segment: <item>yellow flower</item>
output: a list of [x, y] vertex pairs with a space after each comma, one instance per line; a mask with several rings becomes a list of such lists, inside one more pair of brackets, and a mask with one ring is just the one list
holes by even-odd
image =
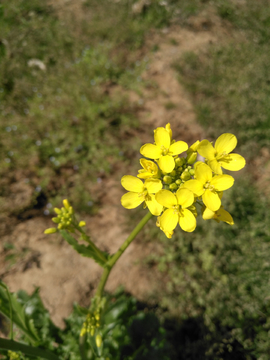
[[173, 170], [175, 166], [175, 162], [173, 157], [180, 154], [188, 149], [188, 145], [182, 141], [178, 141], [171, 144], [171, 139], [169, 129], [168, 130], [162, 127], [158, 127], [154, 132], [155, 144], [146, 144], [141, 147], [140, 152], [143, 156], [151, 159], [158, 160], [158, 164], [161, 170], [165, 173], [169, 173]]
[[180, 226], [184, 231], [191, 232], [195, 229], [196, 225], [196, 219], [192, 212], [187, 208], [193, 204], [194, 200], [194, 195], [190, 190], [181, 188], [175, 194], [167, 190], [160, 190], [156, 195], [156, 200], [162, 205], [168, 209], [160, 216], [159, 221], [161, 230], [170, 238], [173, 233], [173, 231], [177, 225], [178, 222]]
[[228, 223], [229, 225], [233, 225], [234, 223], [233, 219], [229, 212], [228, 212], [221, 206], [218, 210], [214, 212], [208, 208], [206, 206], [203, 210], [202, 216], [204, 220], [206, 220], [213, 219], [219, 223], [221, 221]]
[[241, 155], [233, 153], [229, 154], [233, 151], [237, 144], [237, 140], [235, 136], [229, 133], [225, 133], [218, 137], [215, 143], [214, 147], [208, 140], [204, 140], [199, 143], [198, 150], [199, 154], [206, 158], [209, 166], [210, 166], [214, 173], [222, 175], [222, 171], [221, 167], [228, 170], [233, 171], [237, 171], [242, 169], [245, 165], [245, 159]]
[[144, 159], [140, 159], [140, 163], [143, 168], [138, 171], [138, 173], [137, 177], [142, 178], [140, 179], [155, 178], [160, 178], [161, 173], [157, 165], [152, 161]]
[[195, 170], [195, 175], [196, 179], [185, 182], [183, 187], [189, 189], [194, 193], [196, 197], [202, 196], [202, 199], [206, 207], [214, 212], [218, 210], [221, 205], [221, 201], [218, 193], [225, 190], [229, 188], [233, 185], [234, 181], [233, 177], [229, 175], [217, 175], [213, 177], [211, 168], [207, 165], [201, 162], [196, 163]]
[[155, 196], [152, 194], [155, 194], [162, 189], [162, 182], [157, 179], [147, 179], [144, 184], [140, 179], [130, 175], [126, 175], [121, 178], [121, 183], [124, 188], [130, 192], [123, 195], [121, 199], [122, 206], [128, 209], [132, 209], [138, 207], [141, 203], [145, 202], [151, 213], [156, 216], [160, 215], [163, 209], [162, 205], [161, 205], [155, 200]]

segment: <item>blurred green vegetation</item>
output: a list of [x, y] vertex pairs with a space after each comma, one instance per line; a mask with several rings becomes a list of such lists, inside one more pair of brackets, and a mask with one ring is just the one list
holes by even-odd
[[[152, 27], [162, 28], [169, 26], [171, 21], [186, 26], [188, 17], [211, 8], [233, 29], [234, 34], [225, 44], [212, 45], [203, 53], [188, 53], [174, 65], [192, 97], [199, 121], [214, 139], [223, 132], [233, 132], [239, 140], [241, 154], [249, 160], [258, 155], [261, 147], [269, 147], [270, 112], [269, 101], [270, 84], [269, 63], [270, 9], [268, 0], [244, 1], [219, 0], [214, 2], [205, 0], [190, 0], [152, 1], [139, 15], [132, 15], [132, 1], [88, 0], [84, 2], [85, 15], [89, 12], [90, 22], [86, 18], [74, 21], [60, 19], [53, 8], [39, 1], [3, 0], [0, 6], [0, 177], [0, 201], [3, 202], [10, 186], [20, 176], [36, 190], [33, 203], [42, 190], [47, 202], [58, 203], [66, 195], [78, 211], [91, 211], [93, 202], [90, 187], [105, 173], [110, 173], [112, 165], [120, 159], [126, 159], [125, 152], [132, 140], [126, 135], [126, 129], [139, 126], [135, 116], [140, 104], [131, 106], [124, 92], [113, 92], [113, 88], [132, 89], [140, 94], [143, 83], [140, 74], [148, 64], [147, 53], [143, 48], [145, 36]], [[269, 253], [270, 234], [269, 201], [255, 188], [252, 175], [257, 171], [249, 167], [253, 174], [239, 176], [234, 187], [224, 199], [226, 208], [233, 216], [236, 225], [217, 224], [213, 221], [198, 221], [196, 232], [189, 234], [177, 231], [172, 239], [167, 239], [158, 229], [148, 226], [144, 232], [146, 240], [162, 243], [163, 253], [149, 257], [149, 265], [168, 283], [162, 294], [157, 294], [159, 321], [154, 315], [150, 321], [145, 313], [139, 315], [162, 332], [153, 335], [147, 344], [137, 342], [131, 336], [130, 327], [136, 313], [134, 299], [124, 298], [132, 314], [130, 322], [120, 314], [122, 325], [108, 341], [108, 348], [115, 352], [114, 359], [167, 359], [231, 359], [270, 359], [269, 322], [270, 310], [269, 278], [270, 272]], [[75, 359], [78, 353], [76, 337], [83, 320], [75, 311], [67, 321], [67, 328], [59, 335], [48, 319], [40, 323], [40, 330], [44, 335], [44, 346], [59, 340], [66, 358]], [[46, 66], [46, 70], [29, 66], [30, 59], [38, 59]], [[158, 354], [149, 355], [157, 343], [163, 344]], [[168, 102], [164, 106], [169, 110], [175, 105]], [[143, 352], [136, 354], [135, 343]], [[159, 49], [157, 44], [147, 51]], [[139, 323], [140, 332], [145, 324]]]

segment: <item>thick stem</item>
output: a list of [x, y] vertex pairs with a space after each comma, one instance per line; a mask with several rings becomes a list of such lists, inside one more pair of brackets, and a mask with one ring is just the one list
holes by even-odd
[[123, 253], [142, 229], [145, 225], [151, 218], [153, 216], [149, 211], [149, 213], [145, 215], [143, 219], [140, 222], [134, 229], [115, 254], [108, 260], [99, 283], [96, 293], [96, 297], [102, 297], [103, 291], [110, 273], [112, 268]]

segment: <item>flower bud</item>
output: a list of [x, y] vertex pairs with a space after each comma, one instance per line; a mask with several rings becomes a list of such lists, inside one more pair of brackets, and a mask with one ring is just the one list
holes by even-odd
[[60, 219], [57, 217], [53, 217], [52, 220], [54, 223], [60, 223]]
[[83, 227], [86, 226], [86, 222], [84, 221], [80, 221], [79, 223], [79, 227]]
[[196, 162], [197, 158], [197, 152], [191, 152], [193, 153], [189, 153], [187, 156], [187, 160], [188, 164], [194, 164]]
[[163, 182], [166, 184], [171, 184], [172, 180], [171, 176], [166, 175], [166, 176], [163, 177]]
[[52, 234], [57, 232], [57, 229], [55, 228], [49, 228], [45, 230], [44, 233], [45, 234]]
[[96, 344], [98, 348], [101, 347], [102, 343], [102, 340], [101, 335], [98, 334], [96, 337], [95, 342], [96, 340]]
[[173, 183], [169, 185], [169, 189], [172, 190], [177, 190], [178, 188], [177, 184], [175, 183]]
[[70, 206], [69, 201], [66, 199], [64, 199], [63, 202], [63, 204], [66, 210], [69, 210]]
[[181, 179], [177, 179], [175, 182], [178, 186], [182, 183]]
[[57, 208], [54, 208], [54, 212], [58, 215], [62, 214], [61, 213], [61, 210]]
[[190, 179], [191, 178], [190, 174], [186, 169], [181, 175], [181, 179], [186, 181]]
[[194, 176], [195, 172], [194, 169], [190, 169], [189, 172], [190, 175], [193, 176]]

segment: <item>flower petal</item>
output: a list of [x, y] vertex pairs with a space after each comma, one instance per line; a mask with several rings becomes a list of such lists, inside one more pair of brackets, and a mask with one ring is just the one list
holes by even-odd
[[206, 207], [203, 212], [202, 215], [202, 216], [204, 220], [208, 220], [214, 218], [216, 214], [215, 212]]
[[164, 128], [162, 127], [158, 127], [154, 132], [154, 137], [156, 146], [160, 147], [163, 146], [167, 149], [169, 149], [171, 140], [169, 132]]
[[127, 191], [138, 192], [136, 193], [141, 192], [144, 190], [144, 186], [143, 182], [139, 179], [133, 176], [129, 175], [126, 175], [122, 177], [121, 182], [122, 185]]
[[141, 196], [139, 197], [138, 193], [130, 192], [128, 192], [122, 196], [121, 201], [122, 206], [126, 208], [127, 209], [132, 209], [138, 207], [144, 200], [145, 199]]
[[158, 216], [160, 215], [164, 207], [155, 200], [155, 196], [151, 194], [149, 194], [151, 200], [146, 200], [146, 203], [149, 210], [153, 215]]
[[142, 146], [140, 150], [140, 153], [144, 156], [151, 159], [159, 159], [159, 158], [162, 154], [160, 147], [157, 146], [153, 144], [146, 144]]
[[194, 196], [192, 191], [186, 188], [182, 188], [178, 189], [175, 195], [176, 195], [178, 202], [178, 204], [182, 206], [182, 208], [186, 208], [192, 205], [194, 201]]
[[159, 203], [165, 207], [167, 208], [171, 208], [172, 206], [177, 205], [177, 199], [176, 197], [171, 191], [167, 190], [160, 190], [156, 195], [155, 197], [158, 202]]
[[242, 169], [245, 166], [246, 162], [244, 158], [241, 155], [232, 153], [228, 156], [227, 156], [225, 161], [220, 161], [221, 166], [225, 169], [233, 171], [237, 171]]
[[225, 222], [229, 224], [229, 225], [233, 225], [234, 223], [233, 219], [229, 212], [228, 213], [225, 209], [224, 210], [222, 206], [216, 213], [216, 216], [217, 220]]
[[168, 155], [164, 156], [161, 156], [158, 161], [158, 164], [161, 170], [165, 173], [169, 173], [173, 170], [175, 166], [175, 162], [172, 156]]
[[201, 196], [204, 192], [203, 184], [197, 180], [189, 180], [185, 182], [183, 187], [188, 189], [192, 191], [196, 197], [197, 197]]
[[162, 215], [160, 218], [160, 228], [165, 232], [170, 232], [175, 229], [176, 225], [177, 227], [178, 219], [179, 217], [177, 213], [175, 213], [173, 209], [167, 209]]
[[199, 164], [195, 166], [195, 175], [197, 180], [204, 184], [209, 181], [211, 181], [212, 177], [212, 171], [210, 167], [204, 163], [199, 163]]
[[154, 194], [158, 192], [158, 191], [162, 189], [162, 182], [160, 180], [156, 179], [147, 179], [144, 185], [148, 192], [149, 193]]
[[220, 208], [221, 204], [221, 201], [217, 193], [211, 191], [207, 189], [202, 196], [202, 199], [206, 207], [215, 212], [216, 211]]
[[218, 137], [218, 138], [215, 143], [215, 148], [219, 155], [220, 154], [224, 152], [227, 154], [229, 153], [236, 147], [237, 143], [237, 139], [234, 134], [229, 133], [225, 133]]
[[211, 143], [207, 140], [202, 140], [199, 145], [197, 150], [199, 154], [209, 160], [215, 159], [216, 151]]
[[195, 230], [196, 226], [196, 219], [195, 217], [190, 210], [186, 209], [184, 209], [181, 211], [181, 215], [179, 217], [179, 224], [182, 229], [187, 232], [191, 232]]
[[169, 151], [170, 155], [174, 156], [180, 154], [188, 149], [188, 146], [186, 142], [182, 141], [178, 141], [174, 143], [169, 147]]
[[215, 175], [211, 181], [211, 185], [213, 185], [216, 191], [222, 191], [226, 190], [232, 186], [233, 186], [234, 182], [234, 178], [232, 176], [228, 175]]
[[219, 163], [216, 159], [214, 159], [210, 161], [209, 160], [208, 164], [212, 170], [215, 174], [219, 174], [219, 175], [223, 174], [221, 167], [220, 161]]

